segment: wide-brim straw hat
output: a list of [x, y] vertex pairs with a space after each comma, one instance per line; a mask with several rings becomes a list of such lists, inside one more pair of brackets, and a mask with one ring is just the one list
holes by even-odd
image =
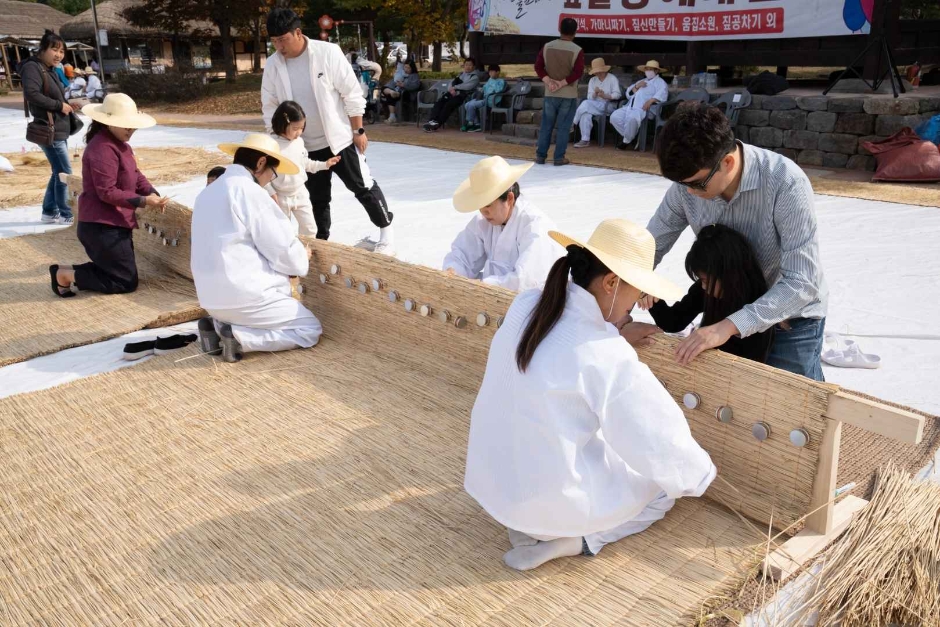
[[661, 72], [662, 70], [658, 61], [654, 60], [650, 60], [644, 65], [638, 66], [637, 69], [644, 72], [648, 69], [658, 71], [656, 72]]
[[647, 294], [666, 301], [678, 301], [684, 296], [684, 291], [670, 281], [654, 273], [654, 262], [656, 246], [654, 238], [648, 230], [626, 219], [609, 219], [601, 222], [586, 243], [556, 231], [549, 231], [549, 236], [565, 248], [571, 245], [577, 245], [590, 251], [612, 272], [629, 284]]
[[481, 159], [470, 171], [469, 177], [460, 184], [453, 196], [453, 204], [456, 210], [463, 213], [473, 212], [489, 205], [507, 191], [532, 167], [534, 163], [526, 163], [521, 165], [513, 166], [500, 156], [494, 156]]
[[97, 74], [97, 71], [89, 66], [85, 71], [84, 69], [85, 74]]
[[83, 76], [87, 73], [85, 71], [79, 68], [75, 68], [72, 73], [77, 76]]
[[137, 129], [148, 128], [156, 125], [156, 120], [149, 115], [139, 112], [136, 104], [128, 95], [121, 93], [106, 95], [102, 103], [85, 105], [82, 109], [82, 113], [94, 120], [108, 126], [131, 129]]
[[591, 63], [591, 68], [588, 74], [593, 75], [599, 72], [609, 72], [611, 66], [605, 64], [604, 58], [594, 58]]
[[297, 164], [281, 153], [279, 145], [273, 138], [268, 135], [260, 133], [248, 133], [241, 143], [225, 143], [217, 145], [219, 150], [229, 155], [234, 156], [235, 152], [240, 148], [247, 148], [255, 150], [279, 161], [277, 168], [278, 173], [289, 175], [297, 174], [301, 171]]

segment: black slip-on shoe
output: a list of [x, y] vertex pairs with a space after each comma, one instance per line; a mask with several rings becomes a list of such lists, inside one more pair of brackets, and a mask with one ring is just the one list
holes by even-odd
[[160, 355], [177, 350], [182, 349], [197, 340], [197, 334], [177, 334], [167, 337], [158, 337], [155, 344], [154, 353]]
[[75, 296], [75, 292], [72, 291], [70, 286], [62, 286], [58, 283], [57, 274], [60, 265], [55, 264], [49, 266], [49, 269], [51, 281], [51, 286], [53, 291], [57, 296], [65, 298]]
[[123, 360], [135, 361], [149, 355], [154, 354], [156, 342], [153, 340], [148, 340], [139, 342], [129, 343], [125, 345], [123, 353]]

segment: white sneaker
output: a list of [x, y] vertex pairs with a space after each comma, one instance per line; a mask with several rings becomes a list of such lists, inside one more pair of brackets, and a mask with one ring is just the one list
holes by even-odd
[[844, 350], [840, 350], [830, 349], [823, 352], [821, 356], [822, 361], [829, 365], [844, 368], [877, 369], [881, 367], [881, 360], [880, 356], [864, 353], [859, 349], [857, 344], [853, 342]]
[[397, 123], [397, 119], [395, 115], [391, 115], [387, 118], [386, 123], [388, 124], [392, 124]]
[[74, 220], [73, 216], [66, 217], [62, 217], [60, 216], [57, 221], [59, 225], [60, 224], [65, 225], [69, 225], [73, 224]]
[[376, 242], [373, 252], [390, 256], [394, 257], [395, 255], [394, 245], [392, 241], [387, 241], [383, 242], [381, 241], [377, 243]]
[[588, 141], [583, 141], [583, 140], [578, 142], [573, 146], [576, 148], [584, 148], [590, 146], [590, 142]]
[[43, 213], [41, 217], [41, 222], [45, 224], [55, 224], [59, 222], [59, 216], [57, 215], [53, 216], [49, 216]]

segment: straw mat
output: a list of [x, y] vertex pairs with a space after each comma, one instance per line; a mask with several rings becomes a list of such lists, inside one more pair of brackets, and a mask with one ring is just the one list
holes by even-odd
[[87, 344], [144, 328], [170, 325], [199, 317], [202, 310], [198, 308], [192, 283], [158, 268], [138, 254], [137, 260], [141, 281], [137, 292], [124, 295], [104, 295], [88, 292], [66, 299], [56, 297], [51, 291], [48, 266], [54, 263], [68, 264], [86, 262], [87, 257], [72, 228], [52, 232], [0, 240], [0, 366], [71, 347]]
[[315, 349], [253, 355], [231, 365], [190, 350], [46, 391], [0, 399], [0, 422], [4, 459], [0, 472], [0, 542], [4, 567], [0, 577], [0, 624], [180, 625], [185, 624], [450, 625], [688, 625], [705, 598], [739, 582], [741, 564], [758, 538], [737, 516], [706, 499], [682, 499], [664, 519], [645, 532], [605, 548], [598, 557], [556, 560], [530, 573], [517, 573], [502, 565], [501, 556], [509, 547], [507, 535], [462, 489], [468, 421], [478, 381], [456, 379], [398, 350], [357, 350], [326, 335]]

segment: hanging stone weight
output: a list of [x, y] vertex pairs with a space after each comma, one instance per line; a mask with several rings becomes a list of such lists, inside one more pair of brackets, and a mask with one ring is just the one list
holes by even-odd
[[354, 282], [352, 278], [346, 278], [345, 280], [345, 284], [347, 288], [353, 288], [354, 286]]
[[504, 317], [503, 316], [499, 316], [496, 321], [496, 325], [499, 329], [502, 325], [504, 321]]
[[169, 244], [169, 240], [165, 237], [162, 238], [162, 243], [164, 246], [168, 246]]
[[174, 247], [177, 247], [179, 244], [179, 238], [175, 238], [171, 240], [170, 245]]
[[763, 422], [757, 422], [752, 425], [752, 434], [757, 440], [762, 442], [766, 440], [770, 437], [771, 431], [770, 426]]
[[464, 329], [467, 325], [467, 321], [465, 317], [459, 315], [454, 321], [454, 326], [459, 329]]
[[393, 303], [397, 302], [399, 299], [399, 294], [395, 291], [390, 291], [388, 295], [389, 301]]
[[445, 310], [440, 310], [437, 314], [438, 320], [443, 323], [448, 323], [451, 316], [449, 312]]
[[305, 290], [304, 285], [299, 283], [296, 287], [298, 294], [304, 294]]
[[333, 264], [330, 268], [330, 274], [334, 275], [338, 275], [341, 271], [341, 267], [337, 264]]
[[362, 294], [368, 294], [369, 290], [369, 286], [364, 282], [360, 282], [358, 285], [358, 291]]
[[379, 279], [373, 279], [372, 282], [372, 290], [375, 291], [380, 291], [384, 286], [384, 282]]
[[159, 230], [157, 234], [159, 238], [164, 238], [165, 234], [166, 233], [162, 230]]
[[426, 317], [430, 316], [434, 312], [430, 304], [424, 304], [419, 308], [419, 312], [421, 316]]
[[716, 418], [721, 422], [726, 424], [731, 422], [733, 418], [733, 409], [729, 406], [720, 406], [716, 411]]
[[320, 275], [319, 273], [319, 279], [321, 283], [321, 284], [325, 284], [328, 282], [328, 278], [326, 274], [321, 273]]
[[409, 298], [404, 301], [404, 307], [407, 313], [414, 312], [417, 306], [416, 302], [412, 299]]
[[482, 327], [486, 327], [489, 322], [489, 318], [487, 314], [481, 311], [476, 317], [476, 322], [477, 326]]
[[691, 410], [697, 408], [701, 403], [701, 399], [699, 395], [693, 392], [689, 392], [683, 395], [683, 403], [685, 407]]
[[790, 432], [789, 437], [790, 441], [793, 445], [798, 447], [802, 447], [806, 446], [809, 442], [809, 435], [807, 431], [803, 429], [795, 429]]

